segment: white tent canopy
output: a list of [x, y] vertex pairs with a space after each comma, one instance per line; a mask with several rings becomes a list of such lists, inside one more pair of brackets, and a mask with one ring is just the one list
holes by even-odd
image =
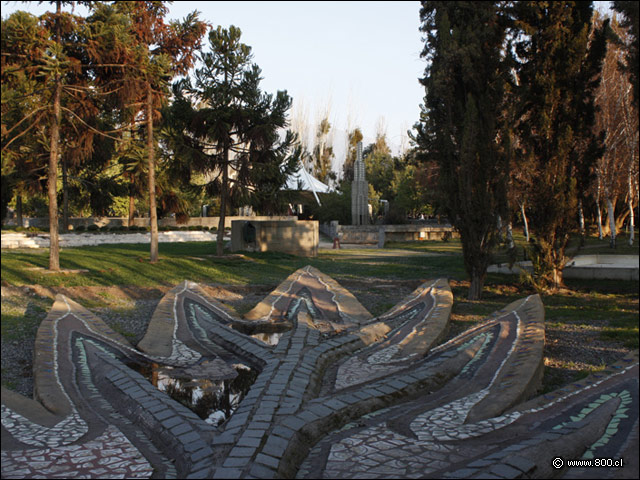
[[291, 174], [287, 180], [286, 189], [289, 190], [312, 191], [319, 205], [321, 205], [320, 201], [316, 193], [328, 193], [330, 190], [329, 186], [320, 181], [307, 172], [303, 165], [300, 165], [297, 171]]

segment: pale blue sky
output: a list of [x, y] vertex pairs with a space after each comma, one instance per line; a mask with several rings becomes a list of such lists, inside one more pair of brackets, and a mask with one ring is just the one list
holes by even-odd
[[[385, 127], [388, 141], [396, 147], [403, 145], [402, 135], [417, 121], [425, 90], [418, 83], [426, 65], [420, 57], [422, 45], [419, 29], [419, 1], [348, 2], [306, 2], [284, 1], [237, 2], [219, 1], [214, 2], [180, 1], [169, 6], [171, 18], [182, 18], [193, 10], [201, 11], [201, 18], [215, 26], [237, 26], [243, 31], [243, 42], [253, 47], [254, 60], [263, 71], [263, 91], [274, 93], [278, 90], [287, 90], [294, 100], [291, 119], [305, 118], [311, 130], [328, 106], [331, 122], [335, 130], [345, 131], [349, 128], [360, 127], [365, 135], [365, 143], [374, 137], [381, 124]], [[38, 15], [48, 6], [32, 2], [3, 1], [2, 16], [22, 8]], [[344, 136], [336, 132], [335, 143], [338, 158], [343, 148]], [[595, 2], [598, 8], [605, 8], [609, 2]]]
[[[376, 2], [268, 2], [185, 2], [179, 1], [169, 6], [171, 18], [182, 18], [193, 10], [201, 11], [201, 18], [215, 26], [235, 25], [241, 29], [243, 42], [253, 47], [254, 61], [261, 67], [264, 79], [261, 86], [265, 92], [274, 93], [278, 90], [287, 90], [294, 101], [292, 116], [305, 116], [311, 127], [329, 106], [331, 124], [340, 131], [359, 126], [367, 137], [374, 137], [382, 120], [391, 143], [401, 145], [401, 135], [417, 121], [424, 91], [417, 81], [424, 71], [424, 64], [419, 55], [422, 46], [419, 28], [419, 2], [386, 1]], [[39, 15], [48, 7], [34, 2], [3, 2], [2, 17], [19, 8]]]

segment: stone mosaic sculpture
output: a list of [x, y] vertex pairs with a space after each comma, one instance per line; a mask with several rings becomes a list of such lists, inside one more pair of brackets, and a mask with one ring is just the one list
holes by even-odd
[[[559, 473], [550, 463], [554, 456], [591, 458], [637, 454], [638, 404], [638, 355], [607, 373], [523, 403], [535, 390], [541, 375], [544, 338], [544, 311], [538, 295], [515, 302], [477, 326], [441, 345], [453, 300], [446, 280], [428, 281], [388, 312], [375, 319], [338, 283], [310, 266], [295, 272], [242, 319], [231, 313], [194, 283], [185, 282], [168, 292], [158, 305], [144, 338], [135, 348], [87, 310], [60, 295], [37, 333], [34, 401], [2, 389], [2, 478], [103, 478], [284, 478], [492, 477], [548, 476]], [[206, 398], [213, 402], [215, 413], [200, 408]], [[274, 346], [256, 338], [268, 334], [277, 339]], [[168, 377], [190, 379], [179, 388]], [[572, 469], [570, 474], [588, 476], [593, 472]]]

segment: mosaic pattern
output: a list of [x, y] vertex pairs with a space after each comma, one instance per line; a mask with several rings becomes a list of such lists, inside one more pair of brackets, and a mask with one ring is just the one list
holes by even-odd
[[[319, 478], [438, 478], [559, 476], [590, 477], [590, 469], [553, 470], [550, 454], [583, 459], [638, 454], [638, 355], [597, 376], [531, 400], [541, 376], [544, 339], [544, 311], [538, 295], [514, 302], [463, 334], [438, 346], [446, 329], [453, 299], [446, 280], [428, 281], [384, 315], [374, 319], [354, 297], [333, 280], [310, 266], [295, 272], [242, 319], [234, 315], [193, 282], [183, 282], [161, 300], [143, 339], [135, 348], [80, 305], [60, 295], [39, 330], [36, 340], [34, 401], [2, 389], [2, 478]], [[226, 409], [219, 426], [159, 390], [140, 373], [154, 365], [212, 385], [247, 379], [244, 397]], [[192, 381], [185, 382], [191, 399], [195, 399]], [[252, 375], [238, 376], [239, 365]], [[611, 471], [598, 473], [604, 479]]]

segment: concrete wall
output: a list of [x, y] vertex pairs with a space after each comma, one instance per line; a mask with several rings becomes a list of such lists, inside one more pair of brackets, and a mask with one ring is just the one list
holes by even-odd
[[[576, 256], [567, 263], [563, 271], [563, 277], [569, 279], [597, 279], [635, 281], [639, 281], [639, 257], [636, 255], [584, 255], [582, 256]], [[532, 266], [531, 261], [524, 261], [518, 262], [510, 269], [507, 264], [495, 265], [490, 265], [487, 271], [492, 273], [519, 274], [520, 268], [532, 272]]]
[[[319, 241], [319, 226], [317, 221], [277, 220], [270, 220], [264, 221], [249, 219], [251, 220], [236, 220], [232, 221], [231, 244], [231, 251], [277, 251], [300, 256], [317, 256]], [[246, 242], [243, 233], [243, 228], [248, 222], [255, 228], [255, 242]]]
[[[119, 234], [107, 233], [83, 234], [79, 233], [59, 234], [59, 243], [61, 248], [83, 246], [91, 246], [109, 244], [150, 243], [150, 233], [131, 233]], [[48, 233], [34, 235], [21, 233], [2, 233], [1, 238], [1, 248], [49, 248], [50, 238]], [[208, 231], [171, 231], [169, 232], [159, 232], [158, 239], [159, 243], [188, 242], [216, 242], [216, 234]]]
[[381, 228], [384, 233], [384, 241], [409, 241], [432, 240], [442, 240], [445, 235], [455, 238], [459, 236], [450, 225], [424, 225], [416, 224], [394, 225], [372, 225], [362, 226], [340, 225], [336, 222], [323, 225], [322, 232], [332, 238], [337, 234], [340, 238], [341, 243], [350, 244], [378, 244]]
[[[124, 217], [89, 217], [87, 218], [73, 217], [68, 221], [72, 229], [81, 225], [85, 227], [92, 225], [112, 227], [124, 226], [128, 226], [128, 218]], [[186, 223], [177, 224], [176, 219], [169, 217], [158, 219], [158, 227], [184, 227], [195, 226], [218, 227], [219, 217], [190, 217]], [[230, 228], [233, 220], [297, 220], [297, 216], [225, 216], [225, 228]], [[31, 226], [41, 228], [49, 228], [49, 219], [45, 217], [39, 218], [33, 218], [23, 217], [24, 228]], [[134, 227], [149, 226], [149, 217], [140, 218], [134, 218]], [[15, 225], [15, 218], [5, 222], [6, 225]]]

